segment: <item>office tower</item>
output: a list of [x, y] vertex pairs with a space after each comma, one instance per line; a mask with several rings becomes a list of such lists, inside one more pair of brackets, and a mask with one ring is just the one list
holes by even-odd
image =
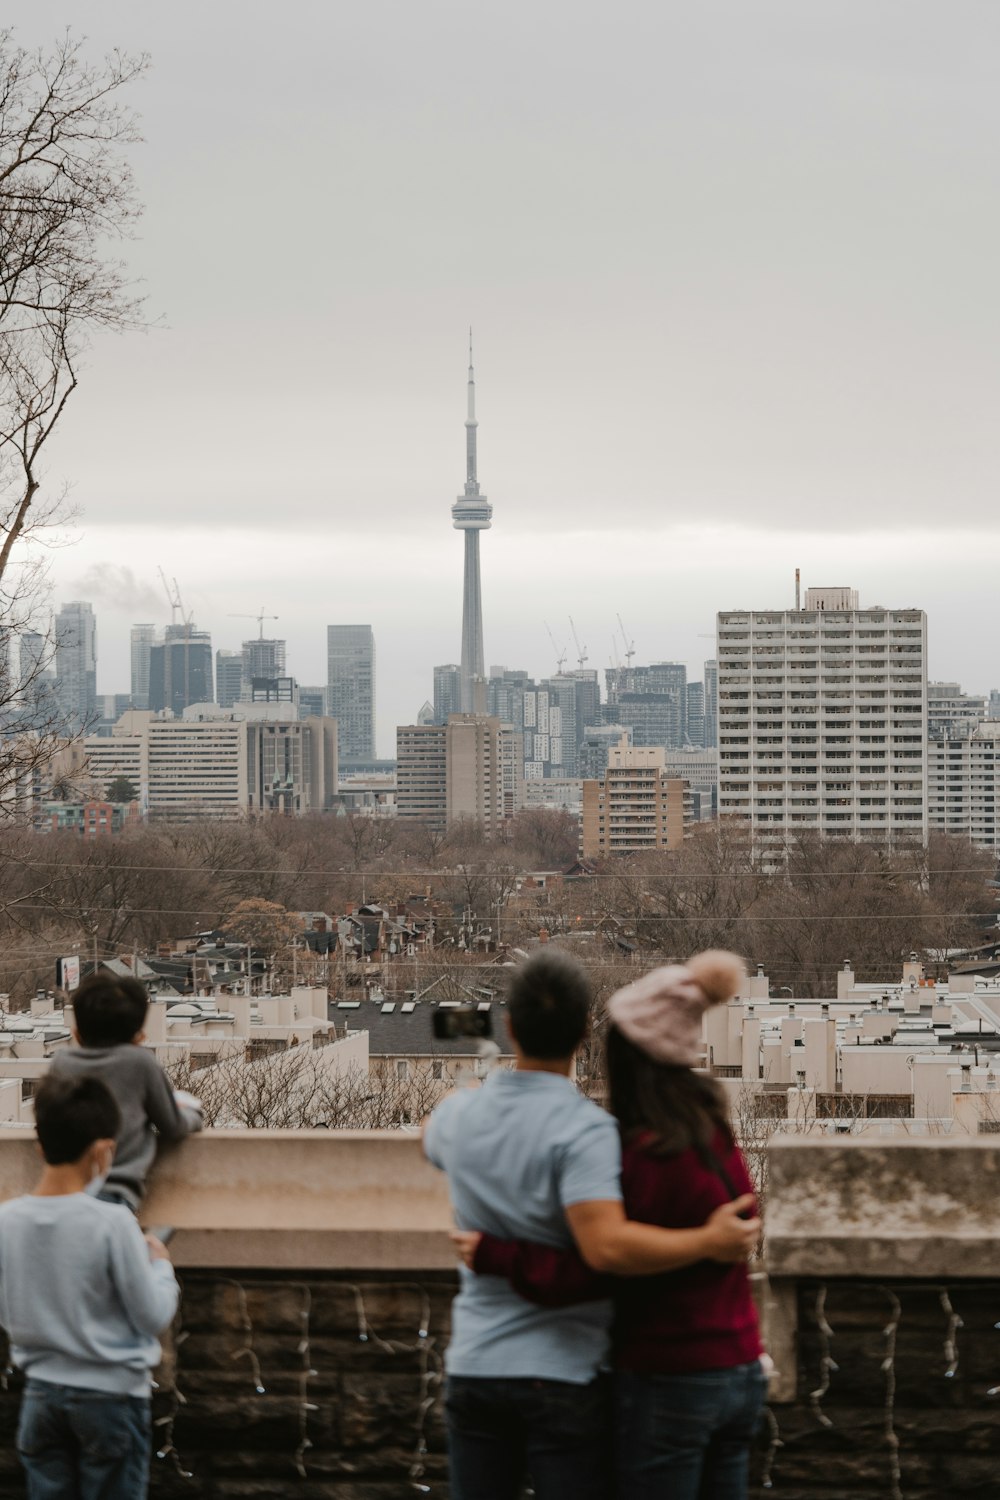
[[213, 667], [210, 633], [196, 630], [192, 624], [178, 623], [165, 627], [163, 642], [154, 643], [150, 650], [149, 709], [155, 712], [167, 710], [179, 717], [189, 705], [213, 701]]
[[437, 722], [434, 710], [433, 704], [426, 700], [418, 712], [416, 719], [417, 725], [432, 725]]
[[39, 632], [32, 631], [21, 633], [18, 644], [18, 676], [15, 690], [26, 708], [38, 708], [46, 701], [51, 707], [51, 697], [55, 681], [52, 666], [54, 652], [49, 638]]
[[679, 848], [689, 834], [693, 819], [693, 805], [689, 786], [683, 779], [669, 776], [665, 767], [665, 751], [661, 746], [633, 747], [624, 736], [620, 745], [610, 748], [607, 768], [602, 778], [583, 781], [581, 849], [584, 858]]
[[55, 618], [55, 692], [68, 734], [78, 734], [96, 721], [96, 622], [91, 604], [80, 601], [74, 601], [62, 606]]
[[461, 712], [461, 667], [456, 664], [448, 664], [433, 667], [433, 701], [434, 719], [436, 723], [445, 724], [451, 714]]
[[945, 733], [931, 738], [928, 744], [928, 797], [930, 830], [968, 839], [974, 844], [1000, 854], [1000, 722], [990, 721], [968, 728], [962, 723], [954, 734]]
[[718, 666], [715, 658], [705, 661], [703, 672], [704, 676], [705, 720], [704, 748], [708, 749], [716, 748], [718, 743]]
[[239, 701], [242, 693], [243, 671], [243, 651], [219, 649], [216, 653], [216, 701], [221, 708], [228, 708]]
[[1000, 690], [994, 689], [990, 691], [988, 705], [988, 715], [990, 720], [1000, 720]]
[[146, 710], [149, 706], [151, 650], [155, 642], [156, 630], [154, 624], [142, 623], [132, 625], [130, 635], [131, 671], [131, 689], [132, 707], [138, 710]]
[[477, 708], [477, 685], [485, 679], [479, 533], [491, 526], [492, 508], [485, 495], [481, 494], [477, 476], [477, 423], [475, 409], [475, 386], [470, 329], [469, 363], [467, 395], [466, 444], [467, 471], [464, 491], [452, 507], [453, 526], [465, 533], [462, 640], [461, 659], [461, 709], [464, 714], [474, 713]]
[[953, 738], [971, 734], [974, 728], [987, 717], [987, 699], [983, 696], [963, 694], [959, 682], [928, 682], [928, 733], [930, 738]]
[[595, 780], [602, 778], [608, 766], [610, 751], [624, 742], [627, 747], [632, 745], [632, 726], [598, 724], [587, 725], [578, 751], [578, 774], [581, 778]]
[[328, 713], [338, 721], [339, 751], [341, 764], [371, 762], [375, 757], [375, 645], [371, 625], [330, 625], [327, 629], [328, 661]]
[[325, 685], [299, 686], [299, 717], [303, 719], [311, 717], [326, 717], [326, 705], [327, 691]]
[[576, 682], [575, 703], [576, 731], [576, 743], [578, 747], [582, 743], [585, 727], [599, 723], [601, 718], [601, 706], [600, 689], [598, 672], [594, 669], [576, 668], [565, 674]]
[[286, 677], [286, 641], [276, 639], [266, 639], [262, 637], [244, 641], [242, 647], [242, 683], [241, 696], [249, 702], [252, 697], [252, 683], [255, 678], [265, 679]]
[[661, 746], [665, 748], [680, 748], [685, 742], [687, 723], [687, 669], [682, 663], [662, 662], [646, 666], [625, 666], [605, 669], [607, 700], [603, 710], [605, 721], [633, 725], [635, 746]]
[[203, 818], [239, 818], [251, 811], [295, 816], [332, 807], [337, 789], [337, 727], [328, 717], [301, 722], [293, 715], [237, 718], [217, 710], [218, 715], [186, 719], [159, 719], [142, 714], [126, 715], [107, 738], [89, 735], [84, 744], [89, 776], [104, 788], [116, 777], [125, 776], [139, 789], [142, 811], [151, 818], [187, 821]]
[[926, 716], [926, 616], [918, 609], [859, 608], [855, 590], [808, 590], [803, 610], [727, 611], [718, 615], [719, 814], [747, 819], [758, 847], [778, 847], [790, 836], [813, 831], [827, 837], [908, 841], [927, 839]]
[[705, 690], [704, 683], [690, 682], [687, 688], [687, 743], [698, 750], [705, 747]]
[[718, 816], [718, 753], [716, 749], [697, 748], [692, 746], [675, 751], [666, 751], [665, 766], [668, 777], [679, 777], [688, 783], [692, 796], [695, 821], [709, 821]]

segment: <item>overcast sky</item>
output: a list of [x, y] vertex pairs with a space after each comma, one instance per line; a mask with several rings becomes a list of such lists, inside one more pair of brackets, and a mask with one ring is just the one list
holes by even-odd
[[300, 682], [324, 681], [327, 622], [371, 622], [377, 635], [379, 751], [430, 695], [432, 665], [459, 655], [462, 545], [449, 511], [463, 480], [466, 327], [475, 325], [481, 481], [494, 506], [494, 529], [482, 537], [486, 660], [549, 674], [572, 613], [593, 667], [607, 666], [619, 610], [641, 661], [676, 657], [700, 672], [717, 608], [790, 605], [796, 564], [806, 583], [852, 583], [866, 602], [925, 606], [930, 616], [931, 670], [981, 692], [1000, 683], [996, 598], [998, 543], [999, 10], [994, 0], [684, 0], [373, 0], [291, 4], [8, 0], [5, 16], [32, 45], [83, 19], [94, 48], [148, 49], [154, 70], [134, 92], [146, 133], [134, 163], [147, 210], [129, 255], [160, 328], [98, 345], [49, 462], [52, 482], [69, 477], [84, 515], [78, 542], [55, 556], [56, 599], [92, 597], [99, 612], [99, 690], [128, 690], [128, 624], [169, 618], [155, 569], [162, 564], [217, 645], [239, 645], [242, 611], [275, 613]]

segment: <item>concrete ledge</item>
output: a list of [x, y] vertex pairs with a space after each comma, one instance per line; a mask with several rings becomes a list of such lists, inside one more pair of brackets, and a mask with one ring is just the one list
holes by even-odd
[[[145, 1225], [172, 1224], [177, 1232], [170, 1248], [178, 1268], [334, 1269], [339, 1270], [454, 1270], [455, 1260], [447, 1235], [452, 1223], [445, 1178], [424, 1159], [418, 1135], [399, 1132], [226, 1130], [204, 1132], [163, 1153], [155, 1169], [141, 1219]], [[40, 1163], [33, 1135], [23, 1130], [0, 1131], [0, 1202], [33, 1189]]]
[[769, 1179], [766, 1215], [766, 1258], [771, 1277], [994, 1277], [1000, 1258], [1000, 1142], [991, 1138], [883, 1139], [868, 1137], [819, 1140], [778, 1136], [768, 1146]]

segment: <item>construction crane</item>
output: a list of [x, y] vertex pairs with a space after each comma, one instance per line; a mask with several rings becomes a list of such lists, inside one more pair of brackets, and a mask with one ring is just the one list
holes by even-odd
[[263, 641], [263, 624], [265, 620], [278, 620], [280, 616], [267, 614], [262, 606], [261, 610], [257, 614], [233, 613], [227, 617], [234, 618], [249, 618], [257, 621], [259, 625], [259, 639]]
[[158, 565], [158, 571], [166, 593], [171, 610], [172, 625], [176, 625], [180, 614], [180, 622], [186, 627], [190, 628], [193, 620], [193, 613], [185, 614], [176, 577], [172, 581], [172, 591], [162, 567]]
[[568, 617], [574, 642], [576, 646], [578, 666], [581, 670], [583, 668], [588, 659], [586, 646], [581, 646], [572, 617]]
[[550, 628], [546, 621], [546, 629], [548, 634], [557, 659], [557, 674], [561, 676], [567, 657], [567, 652], [565, 647], [560, 649]]
[[628, 670], [631, 666], [632, 659], [636, 653], [634, 641], [630, 642], [619, 612], [617, 618], [621, 633], [624, 646], [624, 653], [626, 660], [626, 666]]

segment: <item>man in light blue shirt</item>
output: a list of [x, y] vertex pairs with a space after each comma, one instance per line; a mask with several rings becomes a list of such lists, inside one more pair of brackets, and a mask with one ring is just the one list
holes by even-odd
[[[670, 1270], [709, 1256], [734, 1259], [745, 1238], [744, 1225], [728, 1208], [699, 1230], [668, 1230], [626, 1220], [621, 1198], [619, 1134], [614, 1118], [578, 1093], [571, 1077], [574, 1056], [588, 1028], [592, 996], [586, 972], [567, 953], [544, 946], [514, 972], [506, 1003], [517, 1068], [493, 1073], [482, 1088], [457, 1091], [442, 1102], [425, 1125], [425, 1153], [447, 1175], [458, 1226], [565, 1248], [575, 1243], [592, 1268], [622, 1274], [648, 1274]], [[504, 1278], [475, 1275], [463, 1267], [446, 1364], [452, 1500], [516, 1500], [529, 1473], [538, 1500], [606, 1500], [611, 1490], [609, 1408], [602, 1370], [608, 1355], [612, 1312], [610, 1301], [544, 1309], [521, 1298]]]

